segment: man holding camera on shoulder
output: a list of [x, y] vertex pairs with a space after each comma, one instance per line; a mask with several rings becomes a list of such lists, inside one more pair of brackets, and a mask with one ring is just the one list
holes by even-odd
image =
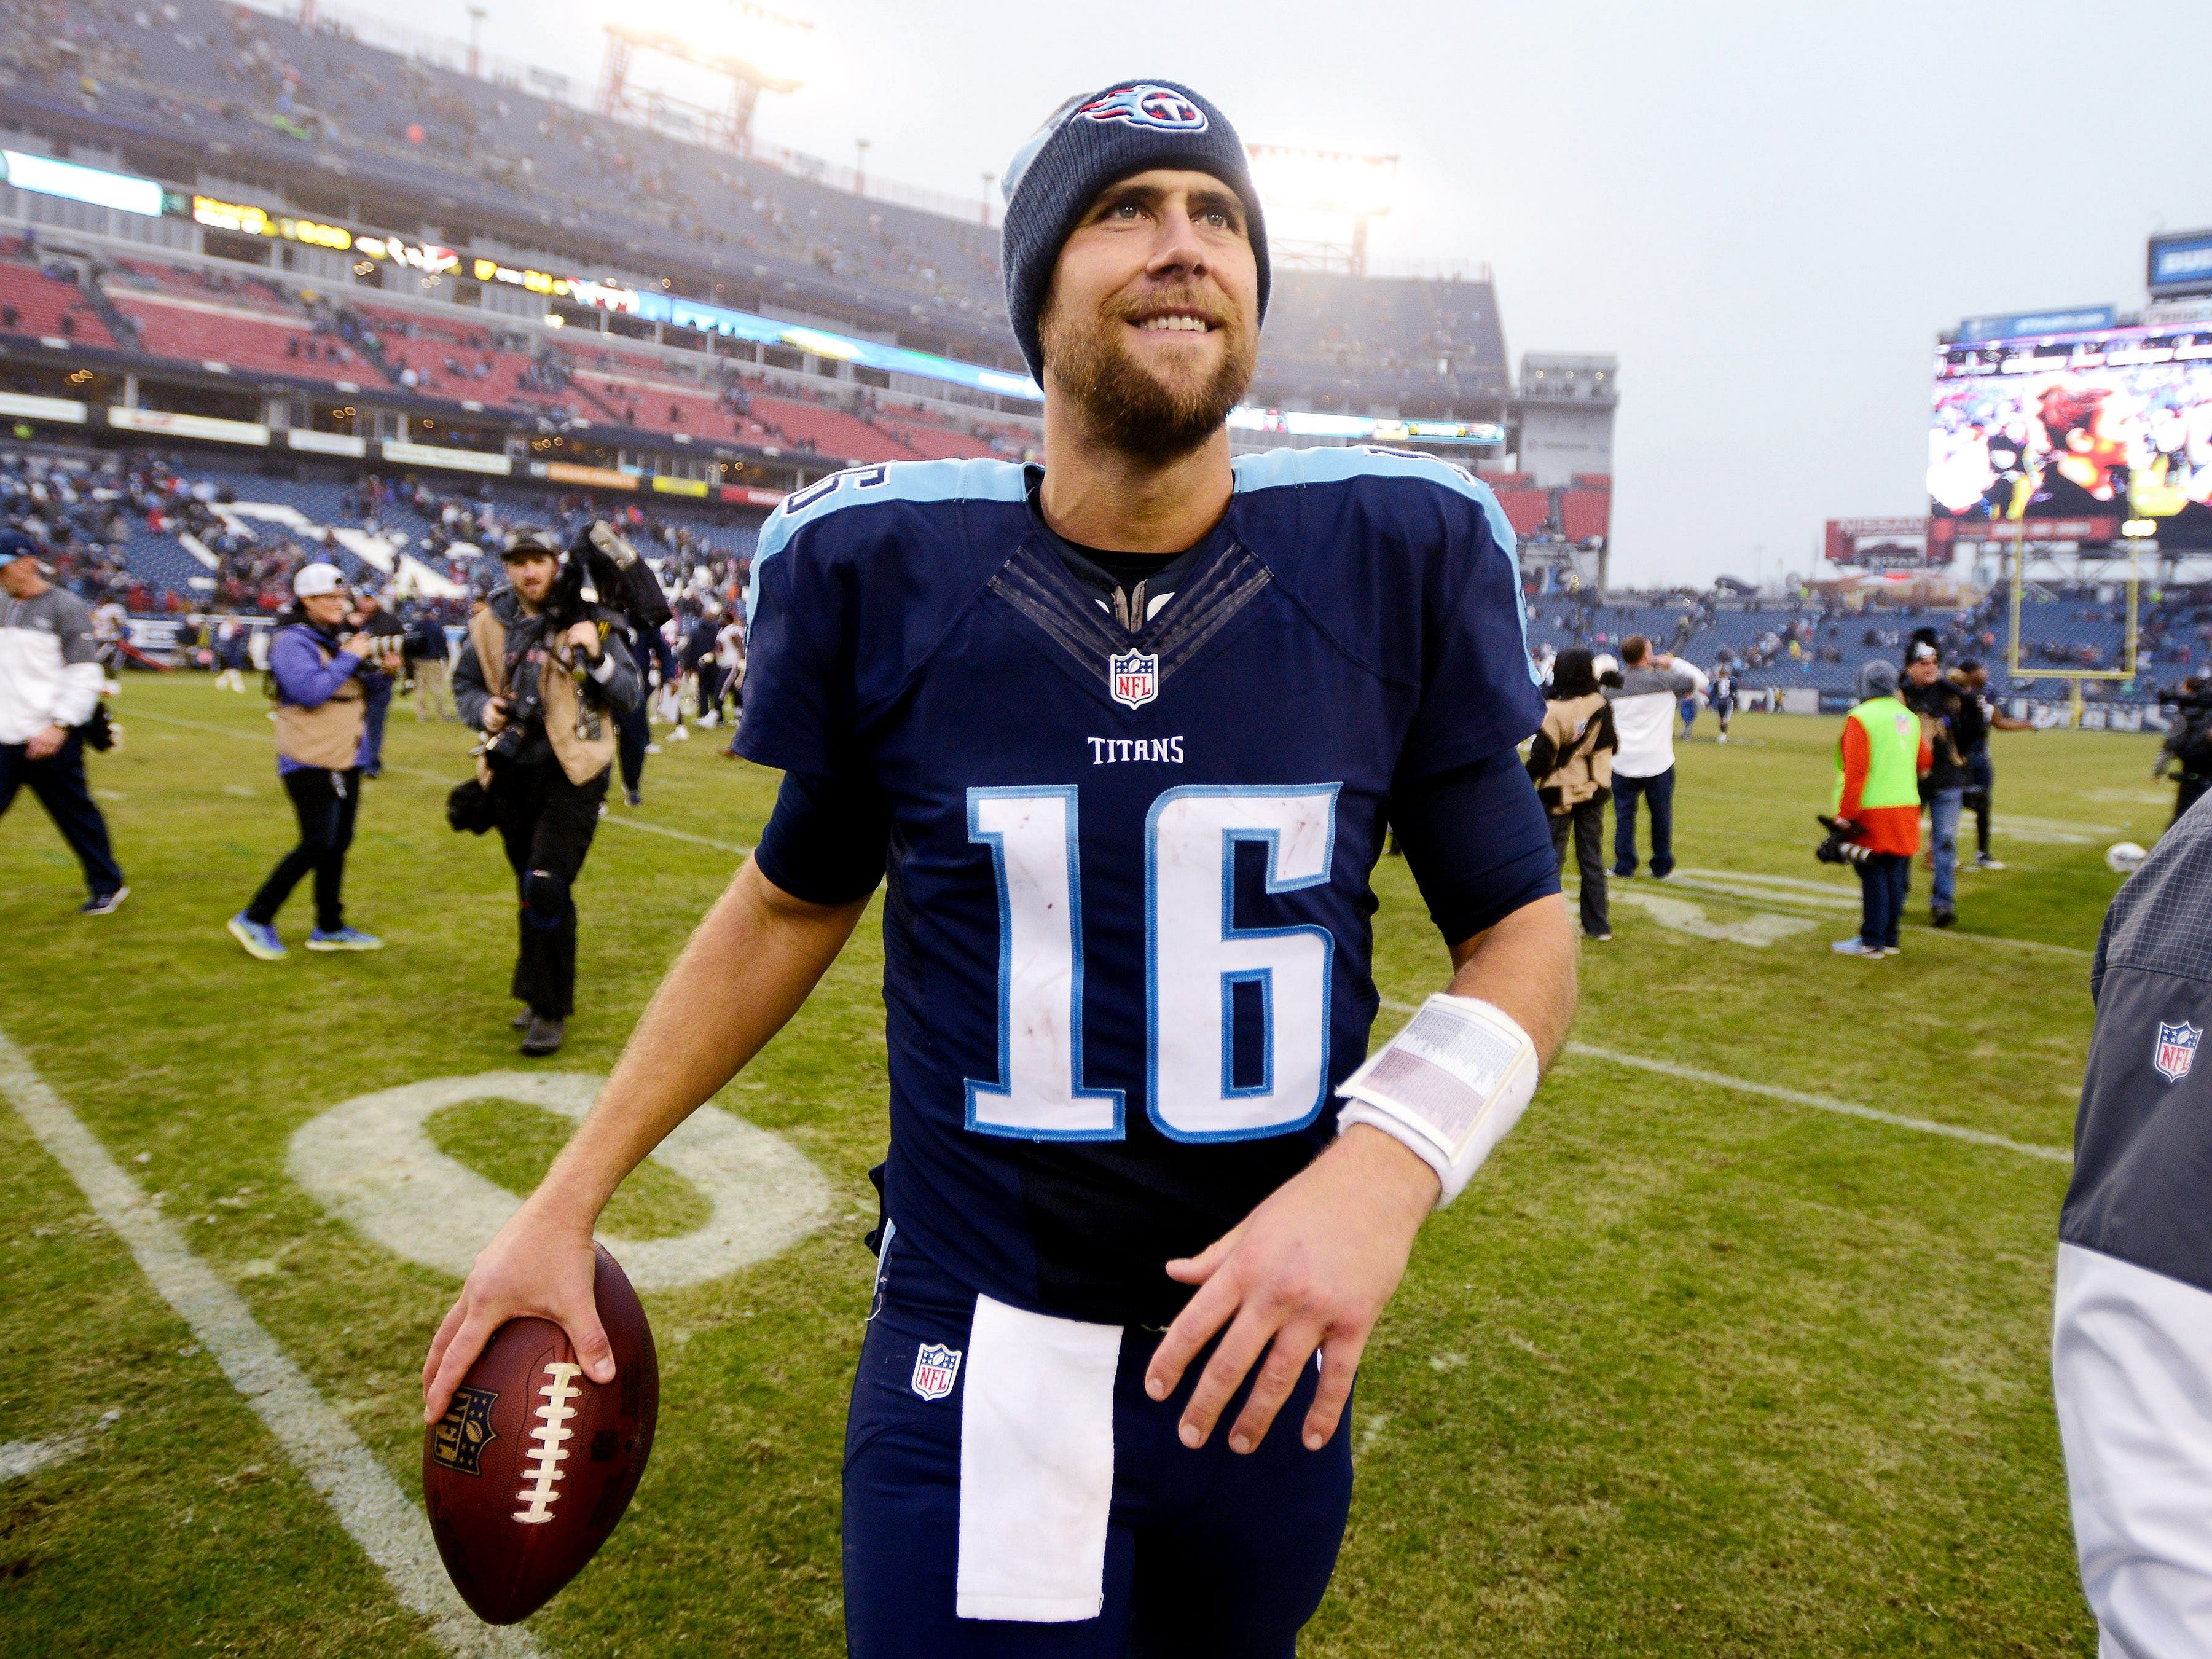
[[561, 1046], [573, 1007], [577, 925], [573, 890], [592, 842], [616, 750], [616, 720], [642, 699], [640, 677], [614, 625], [619, 617], [584, 594], [582, 568], [544, 529], [521, 528], [510, 537], [501, 556], [507, 581], [470, 621], [467, 641], [452, 675], [454, 699], [463, 720], [483, 731], [478, 772], [520, 892], [519, 948], [511, 994], [526, 1006], [515, 1020], [526, 1055], [550, 1054]]

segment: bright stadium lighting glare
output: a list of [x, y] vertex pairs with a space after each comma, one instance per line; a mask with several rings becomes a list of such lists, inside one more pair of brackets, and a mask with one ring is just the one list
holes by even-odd
[[1318, 211], [1361, 219], [1387, 216], [1396, 201], [1397, 156], [1362, 155], [1255, 143], [1247, 147], [1254, 180], [1264, 204], [1269, 210]]
[[796, 86], [811, 79], [817, 40], [812, 25], [740, 0], [625, 0], [617, 21], [633, 29], [662, 34], [684, 43], [702, 56], [737, 60], [753, 70], [766, 82]]

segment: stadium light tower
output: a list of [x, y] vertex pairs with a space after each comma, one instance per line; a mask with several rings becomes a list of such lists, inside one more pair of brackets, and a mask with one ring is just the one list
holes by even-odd
[[1389, 212], [1395, 199], [1398, 157], [1250, 143], [1247, 148], [1255, 184], [1267, 212], [1307, 215], [1349, 222], [1348, 241], [1329, 237], [1271, 238], [1271, 256], [1291, 267], [1365, 276], [1369, 222]]
[[[656, 131], [665, 127], [744, 158], [752, 153], [752, 116], [763, 92], [789, 94], [804, 83], [798, 65], [811, 44], [812, 26], [741, 0], [698, 6], [675, 0], [647, 1], [630, 8], [630, 19], [606, 25], [607, 45], [599, 103], [603, 116]], [[657, 55], [727, 82], [728, 95], [719, 106], [691, 102], [659, 88], [640, 88], [633, 77], [640, 53]]]

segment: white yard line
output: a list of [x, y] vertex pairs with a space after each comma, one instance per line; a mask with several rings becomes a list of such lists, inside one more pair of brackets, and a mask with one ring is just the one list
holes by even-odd
[[447, 1653], [495, 1659], [533, 1659], [543, 1651], [526, 1632], [481, 1624], [462, 1602], [445, 1573], [425, 1517], [341, 1416], [260, 1325], [235, 1291], [191, 1251], [179, 1227], [167, 1218], [6, 1036], [0, 1032], [0, 1087], [41, 1146], [69, 1174], [100, 1218], [120, 1237], [157, 1291], [184, 1321], [362, 1550], [381, 1570], [400, 1603], [428, 1622], [432, 1637]]
[[[684, 831], [609, 812], [599, 823], [696, 845], [742, 858], [750, 855], [751, 848], [742, 845], [720, 842]], [[126, 719], [142, 718], [212, 734], [258, 743], [262, 735], [135, 708], [126, 711]], [[436, 785], [450, 787], [461, 780], [420, 769], [387, 763], [384, 770]]]
[[40, 1441], [27, 1441], [0, 1443], [0, 1484], [33, 1474], [41, 1469], [72, 1459], [85, 1450], [88, 1443], [84, 1435], [71, 1435]]
[[[1734, 872], [1679, 870], [1663, 883], [1642, 878], [1611, 890], [1618, 896], [1644, 889], [1661, 893], [1677, 886], [1723, 897], [1754, 908], [1760, 904], [1809, 907], [1855, 912], [1860, 908], [1857, 899], [1828, 884]], [[1907, 922], [1904, 928], [1919, 934], [1986, 946], [2003, 946], [2087, 960], [2094, 954], [2090, 950], [2030, 939], [1936, 928], [1924, 923]]]
[[[2040, 1159], [2070, 1164], [2074, 1156], [2069, 1149], [2024, 1143], [1972, 1128], [1891, 1113], [1828, 1097], [1763, 1084], [1654, 1058], [1635, 1055], [1572, 1040], [1565, 1046], [1570, 1054], [1855, 1118], [2000, 1149]], [[1416, 1006], [1382, 997], [1381, 1006], [1408, 1015], [1417, 1012]]]

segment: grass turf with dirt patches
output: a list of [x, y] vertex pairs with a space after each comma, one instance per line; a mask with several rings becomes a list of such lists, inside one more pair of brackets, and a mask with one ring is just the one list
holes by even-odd
[[[1369, 1352], [1352, 1422], [1360, 1477], [1343, 1559], [1307, 1654], [2082, 1654], [2095, 1644], [2075, 1583], [2045, 1351], [2063, 1164], [1855, 1119], [1578, 1052], [1562, 1060], [1524, 1122], [1459, 1204], [1431, 1222]], [[308, 956], [304, 888], [279, 920], [295, 952], [276, 965], [250, 961], [222, 930], [292, 836], [259, 698], [217, 694], [204, 679], [132, 678], [119, 706], [129, 742], [91, 767], [135, 891], [115, 917], [78, 919], [75, 868], [27, 797], [4, 820], [5, 1030], [411, 1493], [420, 1453], [416, 1368], [455, 1281], [401, 1260], [329, 1215], [286, 1174], [292, 1134], [333, 1104], [398, 1085], [519, 1068], [506, 995], [514, 900], [496, 845], [446, 830], [442, 793], [466, 773], [465, 738], [395, 709], [385, 779], [368, 786], [348, 885], [349, 919], [386, 939], [378, 956]], [[1837, 721], [1741, 716], [1730, 744], [1681, 750], [1676, 882], [1614, 884], [1615, 941], [1585, 949], [1577, 1040], [1599, 1050], [2064, 1148], [2090, 1025], [2086, 954], [2113, 890], [2103, 846], [2154, 838], [2171, 803], [2146, 781], [2154, 739], [2116, 734], [1998, 734], [1999, 874], [1961, 874], [1959, 930], [1909, 929], [1902, 957], [1871, 963], [1829, 953], [1856, 927], [1855, 885], [1812, 860]], [[6, 1219], [0, 1442], [76, 1440], [72, 1455], [0, 1485], [0, 1650], [31, 1653], [433, 1654], [437, 1649], [13, 1112], [0, 1112]], [[830, 1182], [829, 1218], [804, 1241], [733, 1276], [647, 1296], [664, 1363], [662, 1432], [635, 1508], [597, 1562], [528, 1627], [554, 1656], [841, 1653], [836, 1503], [844, 1404], [868, 1293], [869, 1169], [885, 1139], [879, 934], [872, 918], [795, 1023], [717, 1103], [797, 1147]], [[720, 757], [706, 733], [649, 763], [644, 809], [612, 808], [581, 882], [580, 1011], [554, 1070], [603, 1073], [690, 926], [729, 878], [773, 801], [775, 775]], [[512, 1190], [535, 1178], [568, 1128], [544, 1109], [482, 1098], [445, 1108], [423, 1127], [438, 1148]], [[1377, 869], [1376, 976], [1384, 997], [1407, 1005], [1444, 982], [1444, 954], [1400, 862]], [[679, 1176], [654, 1164], [617, 1200], [609, 1229], [642, 1239], [697, 1226], [704, 1203]]]

